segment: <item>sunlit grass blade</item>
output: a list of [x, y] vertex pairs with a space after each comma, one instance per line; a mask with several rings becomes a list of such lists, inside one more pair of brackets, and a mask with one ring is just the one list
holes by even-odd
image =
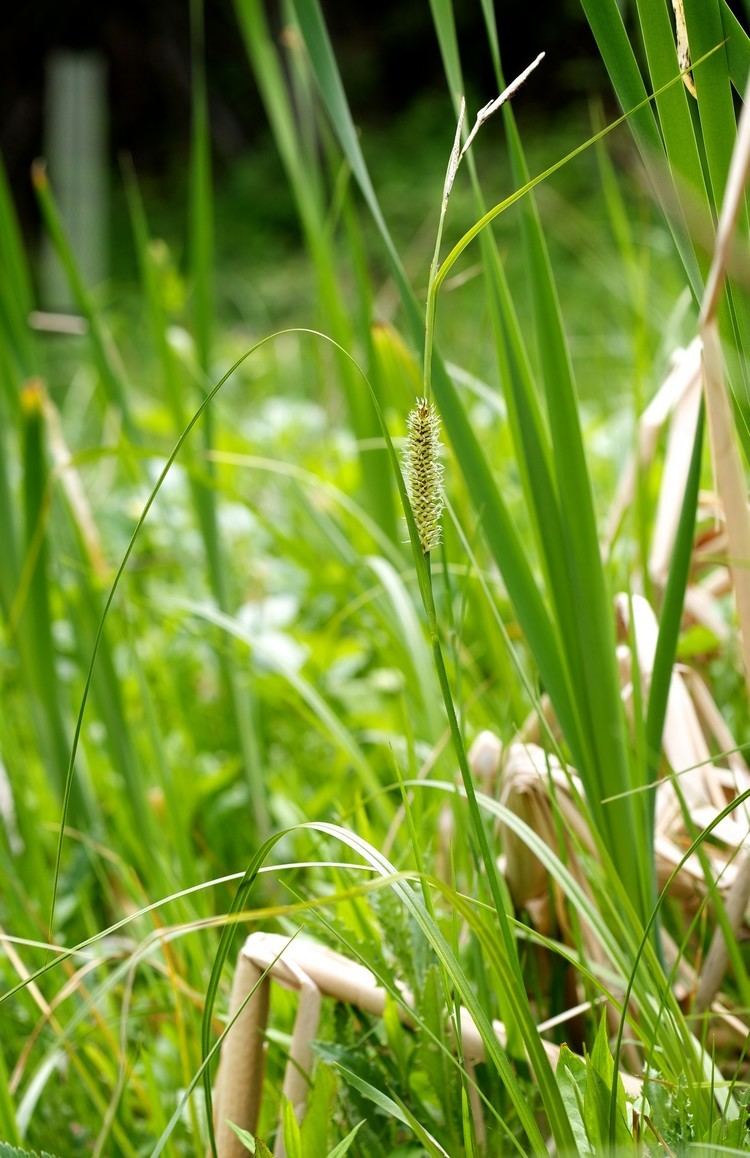
[[27, 380], [38, 374], [38, 357], [29, 326], [29, 316], [33, 303], [30, 273], [23, 248], [20, 230], [4, 165], [0, 157], [0, 267], [4, 271], [0, 283], [0, 393], [0, 526], [4, 547], [0, 561], [0, 601], [6, 614], [10, 611], [16, 591], [20, 568], [19, 528], [17, 524], [17, 508], [12, 481], [17, 447], [16, 438], [21, 411], [22, 388]]
[[[246, 48], [274, 134], [275, 141], [291, 187], [316, 278], [316, 290], [322, 328], [345, 349], [352, 349], [354, 329], [349, 306], [339, 286], [335, 252], [324, 199], [319, 147], [308, 149], [309, 141], [291, 102], [282, 67], [269, 32], [263, 6], [258, 0], [235, 0], [235, 8]], [[360, 455], [363, 500], [382, 527], [392, 533], [394, 529], [394, 509], [392, 493], [387, 484], [383, 451], [366, 451]], [[377, 421], [367, 396], [348, 362], [333, 351], [334, 362], [343, 390], [355, 436], [364, 442], [378, 435]], [[306, 68], [308, 64], [301, 53], [292, 49], [288, 64], [294, 73]], [[305, 86], [308, 82], [300, 76], [299, 83]]]
[[143, 296], [143, 303], [148, 319], [162, 377], [164, 394], [176, 423], [180, 426], [184, 425], [187, 413], [185, 373], [178, 361], [177, 355], [170, 345], [167, 334], [168, 322], [162, 301], [156, 261], [142, 197], [135, 172], [130, 162], [126, 157], [123, 167], [123, 176]]

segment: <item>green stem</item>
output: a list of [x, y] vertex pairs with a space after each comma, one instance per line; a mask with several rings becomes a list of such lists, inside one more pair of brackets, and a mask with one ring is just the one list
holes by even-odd
[[423, 367], [423, 392], [426, 399], [431, 401], [432, 381], [432, 354], [436, 313], [440, 249], [449, 200], [455, 179], [463, 154], [460, 150], [460, 144], [465, 112], [465, 107], [462, 99], [458, 118], [454, 142], [447, 168], [432, 260], [429, 269], [425, 319], [425, 337]]
[[430, 556], [426, 555], [427, 582], [423, 588], [428, 597], [425, 604], [435, 665], [446, 711], [452, 740], [457, 757], [468, 804], [472, 828], [476, 836], [478, 851], [486, 873], [494, 905], [501, 916], [501, 927], [509, 956], [515, 959], [516, 949], [505, 911], [505, 902], [495, 859], [492, 854], [476, 796], [473, 779], [455, 709], [440, 639], [433, 590]]
[[[506, 909], [506, 900], [496, 861], [491, 849], [479, 806], [463, 739], [455, 709], [440, 639], [433, 590], [429, 554], [423, 556], [424, 562], [425, 582], [420, 584], [430, 633], [433, 654], [454, 748], [457, 757], [467, 801], [470, 819], [470, 829], [478, 847], [479, 857], [484, 868], [498, 920], [510, 975], [509, 981], [516, 991], [516, 1006], [522, 1026], [523, 1039], [533, 1070], [537, 1073], [550, 1066], [525, 997], [525, 985], [517, 953], [516, 943]], [[558, 1145], [562, 1140], [572, 1153], [574, 1142], [572, 1132], [568, 1123], [560, 1118], [556, 1123], [555, 1133]]]

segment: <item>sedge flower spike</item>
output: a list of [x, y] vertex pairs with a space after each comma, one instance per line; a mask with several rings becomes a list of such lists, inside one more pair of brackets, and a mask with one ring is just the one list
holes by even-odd
[[422, 549], [426, 555], [439, 545], [441, 536], [441, 517], [444, 505], [443, 486], [443, 468], [439, 458], [440, 446], [440, 421], [434, 405], [425, 398], [419, 398], [408, 418], [408, 436], [404, 460], [406, 487]]

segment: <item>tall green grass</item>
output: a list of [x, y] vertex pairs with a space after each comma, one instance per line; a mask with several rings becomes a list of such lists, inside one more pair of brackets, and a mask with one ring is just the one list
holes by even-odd
[[[699, 961], [708, 929], [728, 921], [713, 888], [692, 917], [656, 891], [652, 807], [672, 666], [680, 650], [699, 489], [705, 477], [702, 423], [695, 440], [649, 688], [634, 687], [634, 719], [623, 706], [613, 604], [616, 591], [650, 589], [644, 561], [657, 501], [651, 478], [638, 479], [639, 507], [608, 558], [599, 547], [604, 457], [590, 446], [566, 297], [544, 211], [545, 182], [599, 156], [602, 207], [613, 228], [612, 258], [638, 298], [653, 260], [630, 225], [607, 153], [609, 127], [535, 173], [512, 105], [501, 111], [510, 194], [485, 177], [485, 127], [464, 160], [443, 222], [436, 169], [434, 233], [444, 238], [430, 272], [428, 241], [417, 277], [390, 231], [317, 0], [292, 0], [279, 42], [257, 0], [235, 0], [238, 26], [299, 216], [318, 312], [273, 335], [229, 334], [217, 306], [214, 187], [200, 0], [192, 2], [192, 133], [184, 300], [170, 296], [137, 175], [126, 165], [124, 182], [140, 279], [136, 341], [81, 276], [43, 166], [33, 170], [40, 210], [88, 333], [66, 342], [29, 330], [34, 281], [3, 176], [0, 184], [0, 484], [3, 719], [0, 723], [2, 1026], [0, 1133], [7, 1142], [66, 1153], [202, 1153], [215, 1143], [210, 1111], [233, 950], [248, 927], [311, 932], [368, 965], [400, 1013], [378, 1022], [326, 1005], [307, 1122], [282, 1127], [288, 1153], [331, 1153], [346, 1136], [350, 1154], [548, 1154], [742, 1152], [748, 1142], [742, 1049], [722, 1046], [678, 998], [668, 947]], [[693, 223], [716, 221], [736, 132], [733, 100], [750, 63], [747, 37], [723, 3], [685, 3], [697, 99], [681, 83], [668, 4], [636, 4], [624, 25], [617, 4], [583, 3], [623, 113], [618, 133], [632, 132], [650, 182], [661, 238], [672, 238], [672, 272], [699, 303], [709, 256], [696, 244]], [[549, 753], [580, 776], [590, 848], [568, 833], [552, 792], [558, 848], [477, 783], [466, 752], [482, 726], [511, 741], [529, 713], [537, 718]], [[399, 444], [417, 392], [435, 399], [443, 422], [448, 500], [443, 547], [423, 556], [401, 473]], [[563, 920], [542, 930], [513, 906], [502, 871], [499, 824], [545, 868]], [[434, 0], [435, 48], [446, 70], [445, 165], [465, 84], [453, 5]], [[294, 998], [275, 992], [260, 1138], [274, 1133]], [[740, 434], [745, 430], [744, 297], [731, 284], [722, 319]], [[475, 382], [443, 342], [449, 313], [465, 310], [466, 360], [479, 342], [492, 352], [493, 382]], [[463, 1005], [483, 1037], [486, 1062], [472, 1068], [455, 1048], [450, 1020]], [[573, 993], [590, 1004], [552, 1034], [571, 1045], [554, 1070], [536, 1025], [569, 1009]], [[748, 720], [729, 656], [717, 655], [711, 677], [735, 721]], [[636, 1132], [617, 1073], [627, 1060], [646, 1076]], [[502, 90], [501, 40], [491, 4], [483, 4], [489, 57]], [[739, 1018], [747, 980], [737, 946], [726, 996]], [[384, 325], [375, 305], [384, 262], [398, 303]], [[640, 361], [649, 390], [664, 367]], [[687, 832], [697, 853], [708, 834]], [[473, 278], [466, 300], [457, 274]], [[648, 323], [637, 317], [636, 350]]]

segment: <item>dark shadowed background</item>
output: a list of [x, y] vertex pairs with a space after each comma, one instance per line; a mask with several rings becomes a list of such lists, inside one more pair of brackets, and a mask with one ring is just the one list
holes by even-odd
[[[14, 6], [0, 46], [0, 147], [26, 223], [34, 215], [28, 177], [30, 162], [43, 151], [45, 70], [50, 54], [60, 50], [98, 50], [105, 59], [108, 73], [110, 149], [113, 160], [124, 151], [131, 154], [141, 174], [159, 175], [171, 171], [185, 157], [189, 134], [190, 85], [188, 0], [119, 0], [102, 3], [80, 0], [63, 4], [46, 2]], [[356, 118], [363, 124], [391, 119], [426, 94], [444, 94], [444, 80], [427, 0], [386, 0], [373, 7], [345, 0], [324, 0], [323, 6]], [[557, 0], [534, 5], [533, 22], [527, 2], [507, 1], [496, 5], [506, 74], [515, 75], [543, 48], [548, 54], [543, 85], [535, 85], [530, 98], [543, 113], [579, 101], [593, 91], [605, 89], [604, 76], [578, 0]], [[206, 52], [215, 158], [220, 166], [243, 152], [259, 136], [264, 120], [230, 0], [209, 0], [206, 6]], [[459, 33], [475, 98], [482, 103], [494, 94], [494, 85], [479, 2], [458, 4]], [[268, 5], [273, 28], [283, 28], [281, 5]]]

